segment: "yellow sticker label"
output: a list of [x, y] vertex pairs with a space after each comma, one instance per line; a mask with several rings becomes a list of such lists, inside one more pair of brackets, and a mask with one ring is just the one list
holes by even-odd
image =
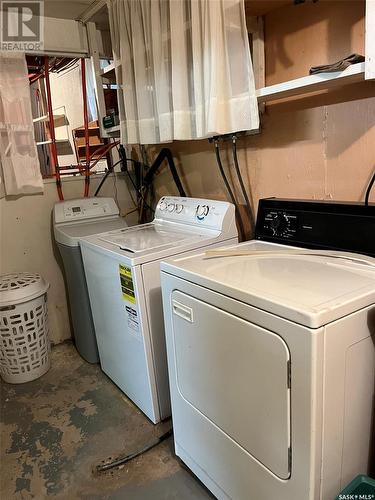
[[120, 279], [123, 299], [128, 301], [133, 304], [136, 304], [136, 300], [134, 288], [134, 284], [132, 274], [131, 268], [124, 266], [120, 264], [119, 267]]

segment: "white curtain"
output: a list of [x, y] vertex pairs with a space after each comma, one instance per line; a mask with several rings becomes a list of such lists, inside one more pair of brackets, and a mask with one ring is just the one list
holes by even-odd
[[0, 159], [6, 195], [13, 195], [29, 194], [43, 192], [43, 184], [34, 136], [30, 97], [28, 74], [25, 55], [19, 52], [0, 52]]
[[95, 90], [94, 80], [93, 67], [91, 63], [90, 59], [85, 59], [86, 75], [86, 87], [87, 93], [88, 115], [89, 121], [94, 121], [98, 120], [97, 108]]
[[117, 81], [120, 86], [119, 93], [120, 127], [122, 142], [130, 144], [149, 144], [180, 140], [197, 139], [244, 130], [258, 129], [259, 125], [258, 108], [245, 17], [243, 0], [108, 0], [111, 32], [116, 68]]

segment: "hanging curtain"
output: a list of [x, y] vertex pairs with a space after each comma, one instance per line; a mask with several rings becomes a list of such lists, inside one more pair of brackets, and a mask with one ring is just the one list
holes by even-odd
[[256, 129], [260, 126], [243, 0], [108, 0], [111, 34], [117, 75], [121, 138], [124, 143], [152, 144], [177, 140], [197, 139], [244, 130]]
[[43, 184], [35, 142], [31, 108], [28, 74], [25, 55], [19, 52], [8, 52], [2, 51], [0, 55], [0, 160], [6, 195], [17, 195], [43, 192]]
[[89, 122], [98, 120], [96, 99], [95, 88], [94, 80], [93, 69], [90, 59], [85, 59], [86, 75], [86, 88], [87, 96], [88, 112], [88, 116]]

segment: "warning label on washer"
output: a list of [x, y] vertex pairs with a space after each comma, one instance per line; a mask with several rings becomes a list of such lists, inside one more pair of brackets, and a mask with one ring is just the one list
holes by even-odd
[[127, 321], [128, 327], [135, 332], [139, 332], [139, 326], [138, 315], [137, 311], [133, 308], [129, 306], [126, 306], [125, 311], [126, 309]]
[[131, 268], [124, 266], [120, 264], [119, 269], [121, 285], [123, 299], [128, 301], [134, 304], [136, 304], [134, 285]]

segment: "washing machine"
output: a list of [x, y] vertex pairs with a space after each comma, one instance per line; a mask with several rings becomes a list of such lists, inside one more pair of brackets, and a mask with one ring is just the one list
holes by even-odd
[[111, 198], [85, 198], [59, 202], [55, 204], [53, 211], [53, 225], [55, 240], [59, 249], [63, 262], [71, 316], [75, 345], [81, 356], [90, 363], [98, 363], [99, 359], [97, 345], [84, 272], [79, 242], [80, 237], [127, 227], [125, 220], [120, 215], [116, 202]]
[[176, 453], [217, 498], [239, 500], [331, 500], [359, 473], [366, 473], [373, 450], [371, 444], [374, 417], [375, 337], [375, 206], [269, 199], [260, 201], [255, 237], [252, 241], [193, 256], [178, 256], [161, 263], [161, 277], [175, 446]]
[[237, 241], [234, 206], [226, 202], [191, 198], [162, 197], [157, 205], [154, 220], [150, 223], [79, 239], [81, 248], [98, 345], [101, 368], [154, 424], [170, 415], [170, 401], [160, 285], [160, 259], [200, 249]]

